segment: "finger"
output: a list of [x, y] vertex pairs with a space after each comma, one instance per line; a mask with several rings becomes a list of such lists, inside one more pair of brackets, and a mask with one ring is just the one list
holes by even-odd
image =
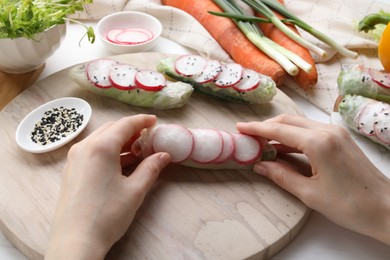
[[139, 157], [136, 156], [130, 153], [123, 153], [125, 154], [121, 154], [120, 159], [122, 168], [126, 168], [134, 164], [139, 163], [140, 160]]
[[263, 161], [256, 164], [253, 169], [255, 172], [268, 178], [281, 188], [287, 191], [303, 201], [305, 200], [308, 188], [310, 190], [310, 179], [302, 175], [296, 171], [290, 166], [286, 163], [282, 163], [277, 161]]
[[277, 154], [281, 154], [298, 153], [302, 153], [302, 151], [298, 150], [299, 149], [289, 147], [283, 144], [273, 143], [271, 144], [276, 148], [277, 152]]
[[133, 135], [130, 140], [125, 143], [122, 148], [121, 153], [130, 152], [133, 144], [135, 140], [137, 140], [140, 135], [141, 131], [139, 131]]
[[106, 123], [96, 129], [85, 138], [78, 143], [83, 143], [88, 141], [89, 140], [93, 139], [100, 134], [110, 127], [114, 122], [106, 122]]
[[300, 127], [308, 129], [323, 129], [325, 126], [325, 124], [305, 118], [305, 117], [298, 115], [283, 114], [263, 121], [263, 122], [268, 123], [278, 123], [285, 124], [293, 126]]
[[294, 126], [277, 123], [253, 122], [246, 123], [238, 123], [237, 128], [241, 133], [263, 137], [272, 140], [274, 140], [287, 146], [293, 148], [297, 149], [300, 151], [305, 152], [306, 148], [306, 143], [313, 139], [315, 137], [316, 131]]
[[127, 181], [128, 181], [130, 185], [134, 188], [134, 186], [138, 188], [141, 191], [147, 192], [151, 187], [158, 177], [161, 171], [170, 163], [171, 159], [170, 155], [167, 153], [157, 153], [148, 157], [141, 162], [135, 170], [129, 177]]
[[156, 117], [153, 115], [148, 115], [142, 114], [133, 116], [125, 117], [117, 121], [110, 127], [103, 132], [99, 137], [105, 140], [112, 145], [109, 147], [121, 150], [124, 145], [137, 133], [141, 130], [145, 128], [151, 127], [156, 121]]

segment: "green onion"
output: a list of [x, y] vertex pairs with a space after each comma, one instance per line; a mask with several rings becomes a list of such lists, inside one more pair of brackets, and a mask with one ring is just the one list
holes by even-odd
[[[285, 69], [288, 74], [293, 76], [298, 74], [299, 71], [298, 66], [307, 72], [309, 72], [312, 68], [312, 66], [297, 55], [293, 53], [264, 36], [256, 25], [250, 22], [244, 21], [237, 19], [232, 19], [240, 29], [253, 44], [261, 50], [268, 56], [279, 64]], [[240, 17], [245, 15], [244, 11], [232, 0], [214, 0], [224, 11], [226, 16], [230, 15]], [[217, 14], [213, 12], [209, 13]]]
[[287, 8], [276, 0], [260, 0], [260, 1], [281, 14], [285, 17], [289, 19], [288, 21], [296, 25], [314, 36], [318, 39], [325, 43], [344, 56], [351, 58], [357, 58], [358, 54], [355, 52], [347, 49], [339, 44], [328, 36], [319, 31], [308, 24], [296, 16], [291, 13]]
[[325, 57], [326, 56], [326, 52], [320, 48], [304, 39], [299, 35], [293, 31], [288, 27], [276, 16], [272, 10], [268, 8], [265, 4], [260, 1], [250, 0], [243, 0], [243, 3], [244, 2], [250, 6], [256, 11], [264, 15], [270, 22], [287, 36], [302, 46], [312, 51], [321, 57]]

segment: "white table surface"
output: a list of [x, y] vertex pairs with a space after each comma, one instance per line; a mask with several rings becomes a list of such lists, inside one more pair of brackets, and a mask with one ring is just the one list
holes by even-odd
[[[320, 214], [316, 212], [312, 212], [304, 228], [290, 244], [271, 259], [294, 259], [300, 260], [307, 259], [326, 260], [330, 259], [334, 260], [365, 259], [375, 260], [384, 259], [390, 259], [390, 246], [383, 244], [372, 239], [337, 226]], [[79, 47], [79, 40], [85, 32], [81, 26], [73, 25], [69, 25], [67, 35], [60, 47], [46, 62], [46, 66], [40, 78], [46, 77], [58, 71], [76, 64], [97, 58], [115, 55], [104, 49], [102, 45], [98, 40], [92, 46], [85, 39]], [[281, 89], [295, 101], [308, 118], [325, 123], [330, 123], [330, 116], [302, 98], [288, 88], [282, 87]], [[17, 259], [26, 259], [0, 232], [0, 260]], [[170, 53], [187, 53], [192, 51], [162, 37], [155, 48], [150, 51]]]

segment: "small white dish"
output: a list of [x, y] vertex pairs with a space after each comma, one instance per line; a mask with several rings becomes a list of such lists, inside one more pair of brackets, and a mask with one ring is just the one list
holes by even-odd
[[[21, 121], [16, 130], [15, 138], [18, 145], [20, 147], [24, 150], [33, 153], [43, 153], [51, 151], [56, 149], [64, 145], [69, 142], [82, 132], [87, 125], [89, 121], [91, 116], [92, 110], [89, 104], [85, 101], [83, 99], [71, 97], [64, 97], [46, 103], [40, 106], [31, 112]], [[57, 141], [44, 145], [33, 142], [31, 138], [31, 134], [33, 131], [36, 123], [40, 121], [44, 115], [45, 112], [51, 109], [61, 107], [61, 106], [65, 108], [75, 108], [77, 112], [83, 116], [83, 120], [81, 125], [77, 129], [77, 130], [71, 133]]]
[[[134, 11], [122, 11], [120, 12], [113, 13], [104, 17], [97, 23], [97, 27], [96, 32], [97, 36], [106, 48], [110, 51], [119, 54], [139, 52], [145, 52], [149, 50], [155, 46], [162, 32], [162, 24], [158, 19], [151, 15], [146, 13]], [[108, 40], [107, 37], [107, 33], [114, 29], [128, 29], [130, 28], [135, 28], [151, 32], [152, 36], [150, 40], [140, 43], [127, 45], [125, 44], [118, 44]]]

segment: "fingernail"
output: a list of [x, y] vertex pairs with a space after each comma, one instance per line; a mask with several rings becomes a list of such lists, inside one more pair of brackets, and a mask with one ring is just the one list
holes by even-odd
[[257, 165], [256, 163], [253, 170], [260, 175], [265, 176], [267, 175], [267, 168], [259, 163]]
[[168, 153], [165, 152], [161, 153], [161, 154], [159, 158], [166, 164], [170, 163], [171, 159], [171, 157]]

